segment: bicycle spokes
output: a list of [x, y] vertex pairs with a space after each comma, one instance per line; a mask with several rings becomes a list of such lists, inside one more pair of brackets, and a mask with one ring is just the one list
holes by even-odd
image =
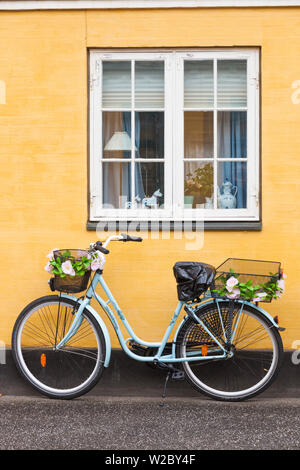
[[59, 390], [73, 389], [85, 382], [93, 373], [100, 358], [99, 352], [99, 341], [96, 334], [94, 325], [86, 315], [82, 315], [77, 330], [65, 345], [59, 349], [55, 347], [64, 338], [74, 320], [74, 305], [59, 301], [54, 303], [45, 303], [29, 313], [23, 322], [19, 337], [19, 351], [25, 366], [36, 379], [47, 387]]
[[[258, 315], [238, 305], [233, 308], [224, 302], [219, 306], [211, 306], [199, 316], [199, 324], [190, 322], [184, 333], [181, 348], [181, 353], [185, 358], [197, 355], [202, 356], [201, 360], [184, 362], [184, 369], [196, 386], [209, 393], [214, 393], [220, 396], [238, 396], [244, 393], [254, 391], [267, 382], [268, 378], [272, 376], [278, 361], [278, 348], [272, 327]], [[224, 359], [224, 349], [226, 354]]]

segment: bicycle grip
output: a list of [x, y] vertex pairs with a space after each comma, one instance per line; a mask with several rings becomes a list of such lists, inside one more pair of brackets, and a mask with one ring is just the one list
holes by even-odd
[[94, 244], [94, 249], [103, 253], [104, 254], [109, 254], [109, 250], [105, 248], [102, 246], [102, 242], [98, 241]]
[[123, 238], [119, 241], [127, 242], [125, 241], [141, 242], [142, 242], [143, 239], [140, 237], [131, 236], [127, 234], [122, 233], [121, 235]]

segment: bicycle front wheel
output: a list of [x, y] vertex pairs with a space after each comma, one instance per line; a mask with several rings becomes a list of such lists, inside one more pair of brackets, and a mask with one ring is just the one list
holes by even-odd
[[12, 352], [17, 367], [25, 379], [40, 392], [51, 398], [68, 399], [77, 397], [89, 391], [97, 382], [102, 374], [105, 355], [105, 340], [101, 329], [94, 317], [86, 308], [83, 312], [81, 324], [75, 333], [63, 347], [57, 350], [56, 346], [66, 334], [72, 323], [76, 312], [79, 306], [77, 302], [57, 296], [47, 296], [31, 302], [20, 314], [15, 324], [12, 337]]
[[283, 356], [283, 349], [281, 337], [276, 327], [263, 315], [256, 309], [246, 305], [241, 310], [241, 304], [236, 303], [233, 312], [233, 319], [231, 331], [232, 335], [232, 344], [227, 358], [221, 358], [224, 352], [220, 345], [225, 346], [227, 341], [229, 314], [229, 302], [219, 302], [219, 309], [215, 302], [201, 308], [196, 314], [203, 324], [201, 325], [188, 318], [179, 332], [177, 340], [177, 357], [185, 358], [197, 355], [204, 358], [195, 362], [186, 360], [182, 364], [187, 379], [195, 389], [212, 398], [225, 401], [241, 401], [252, 397], [265, 390], [277, 376]]

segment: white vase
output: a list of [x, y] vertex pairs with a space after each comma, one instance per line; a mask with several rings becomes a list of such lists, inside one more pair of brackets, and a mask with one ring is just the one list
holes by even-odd
[[213, 201], [213, 197], [205, 197], [205, 201], [204, 208], [207, 209], [212, 209], [214, 208]]

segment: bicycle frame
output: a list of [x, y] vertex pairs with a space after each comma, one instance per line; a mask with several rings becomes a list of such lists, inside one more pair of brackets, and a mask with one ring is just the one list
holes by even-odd
[[[62, 348], [77, 331], [82, 321], [82, 313], [86, 307], [88, 307], [92, 298], [95, 298], [109, 318], [114, 328], [122, 348], [127, 355], [136, 360], [142, 362], [151, 362], [155, 361], [166, 363], [185, 362], [227, 358], [230, 354], [211, 332], [207, 328], [199, 318], [193, 313], [193, 305], [188, 305], [183, 302], [179, 301], [164, 335], [160, 342], [152, 342], [144, 341], [136, 335], [123, 313], [104, 280], [102, 274], [96, 272], [89, 287], [84, 300], [79, 302], [79, 306], [69, 330], [61, 341], [57, 344], [56, 349]], [[164, 355], [163, 352], [183, 306], [186, 306], [196, 322], [200, 324], [220, 347], [223, 353], [217, 355], [203, 356], [198, 353], [189, 353], [189, 357], [177, 358], [175, 350], [175, 344], [173, 341], [171, 354]], [[131, 351], [126, 344], [132, 340], [140, 345], [157, 349], [157, 353], [152, 356], [141, 356]], [[110, 306], [111, 305], [130, 336], [125, 340], [121, 330], [115, 315]], [[109, 299], [105, 302], [95, 291], [98, 282], [100, 284]], [[224, 328], [220, 310], [219, 312], [220, 320], [223, 328]], [[62, 298], [66, 297], [76, 299], [78, 298], [62, 295]], [[179, 327], [175, 334], [175, 338], [179, 330]]]

